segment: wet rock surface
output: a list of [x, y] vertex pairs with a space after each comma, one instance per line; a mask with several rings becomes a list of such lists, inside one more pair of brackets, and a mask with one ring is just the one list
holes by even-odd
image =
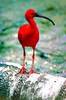
[[65, 100], [66, 98], [66, 80], [65, 78], [52, 75], [46, 73], [40, 74], [33, 74], [29, 76], [29, 75], [22, 74], [24, 75], [19, 74], [18, 76], [15, 76], [16, 72], [19, 70], [18, 65], [18, 64], [7, 62], [9, 63], [4, 62], [6, 63], [2, 63], [1, 61], [0, 66], [0, 98], [3, 98], [1, 99], [0, 100], [49, 100], [47, 99], [54, 100]]

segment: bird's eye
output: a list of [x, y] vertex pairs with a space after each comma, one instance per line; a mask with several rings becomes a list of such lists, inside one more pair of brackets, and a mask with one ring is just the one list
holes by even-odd
[[35, 16], [35, 13], [33, 11], [32, 15]]
[[34, 12], [31, 14], [36, 14]]

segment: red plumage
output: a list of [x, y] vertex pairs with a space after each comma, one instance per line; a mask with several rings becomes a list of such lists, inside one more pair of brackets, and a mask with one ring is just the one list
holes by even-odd
[[36, 45], [39, 40], [39, 32], [37, 26], [34, 28], [33, 26], [32, 28], [30, 24], [26, 24], [24, 25], [19, 28], [18, 35], [18, 39], [20, 43], [23, 47], [28, 47], [29, 46], [33, 48], [34, 50], [36, 46]]
[[[23, 48], [23, 62], [22, 67], [18, 73], [16, 75], [20, 73], [25, 74], [25, 73], [29, 74], [36, 73], [34, 70], [34, 61], [35, 53], [35, 49], [36, 45], [39, 40], [39, 31], [37, 27], [35, 20], [34, 22], [34, 17], [39, 17], [44, 18], [50, 21], [50, 23], [51, 21], [53, 25], [55, 25], [53, 21], [50, 19], [44, 16], [39, 15], [32, 9], [30, 9], [26, 11], [25, 16], [25, 17], [28, 22], [28, 24], [25, 24], [21, 26], [20, 27], [18, 31], [18, 39]], [[25, 66], [25, 60], [26, 56], [25, 47], [29, 47], [28, 46], [32, 47], [33, 51], [32, 60], [32, 67], [30, 71], [28, 72], [26, 71]]]

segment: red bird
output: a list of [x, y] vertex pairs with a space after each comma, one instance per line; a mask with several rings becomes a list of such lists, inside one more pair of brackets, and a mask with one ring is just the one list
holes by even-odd
[[[35, 51], [36, 45], [39, 40], [39, 31], [37, 27], [35, 20], [34, 22], [34, 17], [39, 17], [44, 18], [48, 20], [54, 25], [55, 25], [53, 21], [50, 19], [44, 16], [42, 16], [36, 13], [37, 12], [32, 9], [30, 9], [26, 11], [25, 16], [25, 17], [28, 22], [28, 24], [25, 24], [21, 26], [20, 27], [18, 31], [18, 39], [21, 45], [22, 45], [23, 51], [23, 62], [22, 67], [18, 73], [16, 74], [23, 73], [21, 74], [30, 73], [28, 74], [36, 73], [34, 70], [34, 65]], [[32, 47], [33, 51], [32, 60], [32, 67], [30, 71], [28, 72], [26, 71], [25, 66], [25, 60], [26, 56], [25, 47], [29, 47], [27, 46]]]

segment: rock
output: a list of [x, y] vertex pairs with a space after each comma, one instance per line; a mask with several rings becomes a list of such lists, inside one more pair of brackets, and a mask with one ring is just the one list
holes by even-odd
[[15, 76], [15, 73], [19, 70], [20, 66], [20, 65], [14, 63], [6, 62], [7, 63], [3, 62], [0, 62], [0, 98], [3, 98], [1, 99], [0, 100], [65, 100], [66, 98], [66, 78], [61, 77], [53, 75], [47, 74], [48, 73], [43, 74], [45, 73], [39, 74], [31, 74], [30, 76], [28, 75], [22, 74], [24, 75], [19, 74], [18, 76]]

